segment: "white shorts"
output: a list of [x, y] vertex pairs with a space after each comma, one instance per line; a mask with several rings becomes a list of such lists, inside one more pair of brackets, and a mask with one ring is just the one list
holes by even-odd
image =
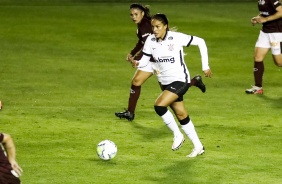
[[282, 39], [282, 33], [265, 33], [262, 31], [261, 30], [257, 41], [255, 47], [266, 48], [271, 48], [271, 51], [273, 55], [278, 55], [282, 53], [281, 49]]
[[137, 69], [141, 71], [147, 72], [154, 73], [154, 69], [152, 68], [152, 64], [153, 63], [149, 62], [148, 63], [146, 66], [138, 68]]

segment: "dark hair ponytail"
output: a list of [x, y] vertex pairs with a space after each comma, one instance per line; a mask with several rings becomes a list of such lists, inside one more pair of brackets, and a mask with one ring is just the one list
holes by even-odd
[[164, 25], [168, 25], [168, 20], [165, 14], [159, 13], [158, 13], [154, 15], [153, 14], [152, 19], [160, 20], [158, 21], [162, 22]]
[[130, 5], [130, 9], [138, 9], [144, 12], [144, 16], [149, 19], [151, 19], [149, 6], [147, 5], [143, 6], [142, 4], [134, 3]]
[[161, 22], [165, 25], [167, 25], [167, 32], [169, 30], [173, 31], [177, 31], [177, 28], [176, 27], [172, 27], [170, 30], [168, 24], [169, 23], [167, 18], [165, 14], [159, 13], [156, 14], [151, 17], [151, 19], [155, 19]]

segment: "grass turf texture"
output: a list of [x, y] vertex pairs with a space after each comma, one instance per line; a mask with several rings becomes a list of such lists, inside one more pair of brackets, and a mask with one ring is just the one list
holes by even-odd
[[[194, 159], [184, 157], [191, 151], [192, 146], [188, 138], [181, 149], [175, 152], [171, 151], [172, 134], [153, 111], [153, 104], [160, 91], [154, 76], [144, 84], [136, 113], [136, 119], [132, 122], [117, 119], [113, 113], [127, 106], [130, 81], [135, 71], [124, 59], [137, 40], [135, 35], [136, 27], [129, 18], [128, 3], [95, 4], [33, 5], [20, 6], [11, 4], [0, 6], [0, 98], [3, 103], [3, 109], [0, 113], [1, 131], [12, 134], [17, 147], [17, 158], [24, 171], [21, 181], [26, 184], [39, 184], [52, 183], [56, 184], [129, 183], [143, 184], [198, 183], [271, 183], [276, 184], [281, 183], [281, 112], [282, 105], [281, 72], [273, 63], [269, 54], [265, 60], [264, 95], [246, 95], [244, 90], [253, 84], [253, 48], [261, 26], [250, 26], [250, 18], [257, 14], [256, 2], [251, 3], [179, 3], [175, 4], [163, 3], [150, 3], [152, 13], [165, 12], [170, 20], [170, 27], [175, 26], [182, 32], [205, 38], [209, 51], [210, 65], [214, 74], [211, 79], [204, 78], [208, 91], [203, 95], [198, 88], [191, 88], [185, 96], [185, 103], [199, 135], [206, 148], [206, 154]], [[117, 157], [110, 161], [101, 161], [96, 155], [96, 144], [104, 139], [110, 139], [118, 145]], [[198, 47], [185, 48], [187, 62], [191, 75], [202, 74]]]

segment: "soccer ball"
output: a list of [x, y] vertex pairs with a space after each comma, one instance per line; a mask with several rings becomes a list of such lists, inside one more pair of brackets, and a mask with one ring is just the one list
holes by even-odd
[[99, 143], [98, 142], [97, 149], [97, 154], [100, 159], [104, 160], [108, 160], [112, 159], [116, 156], [117, 152], [117, 147], [114, 142], [113, 142], [109, 140], [104, 140]]

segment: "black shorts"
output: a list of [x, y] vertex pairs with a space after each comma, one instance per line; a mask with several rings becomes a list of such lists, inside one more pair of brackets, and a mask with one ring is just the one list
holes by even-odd
[[183, 97], [184, 95], [188, 90], [190, 86], [190, 83], [180, 82], [181, 81], [176, 81], [168, 85], [161, 85], [163, 91], [166, 90], [167, 90], [178, 95], [178, 100], [177, 98], [176, 102], [180, 102], [183, 101]]

